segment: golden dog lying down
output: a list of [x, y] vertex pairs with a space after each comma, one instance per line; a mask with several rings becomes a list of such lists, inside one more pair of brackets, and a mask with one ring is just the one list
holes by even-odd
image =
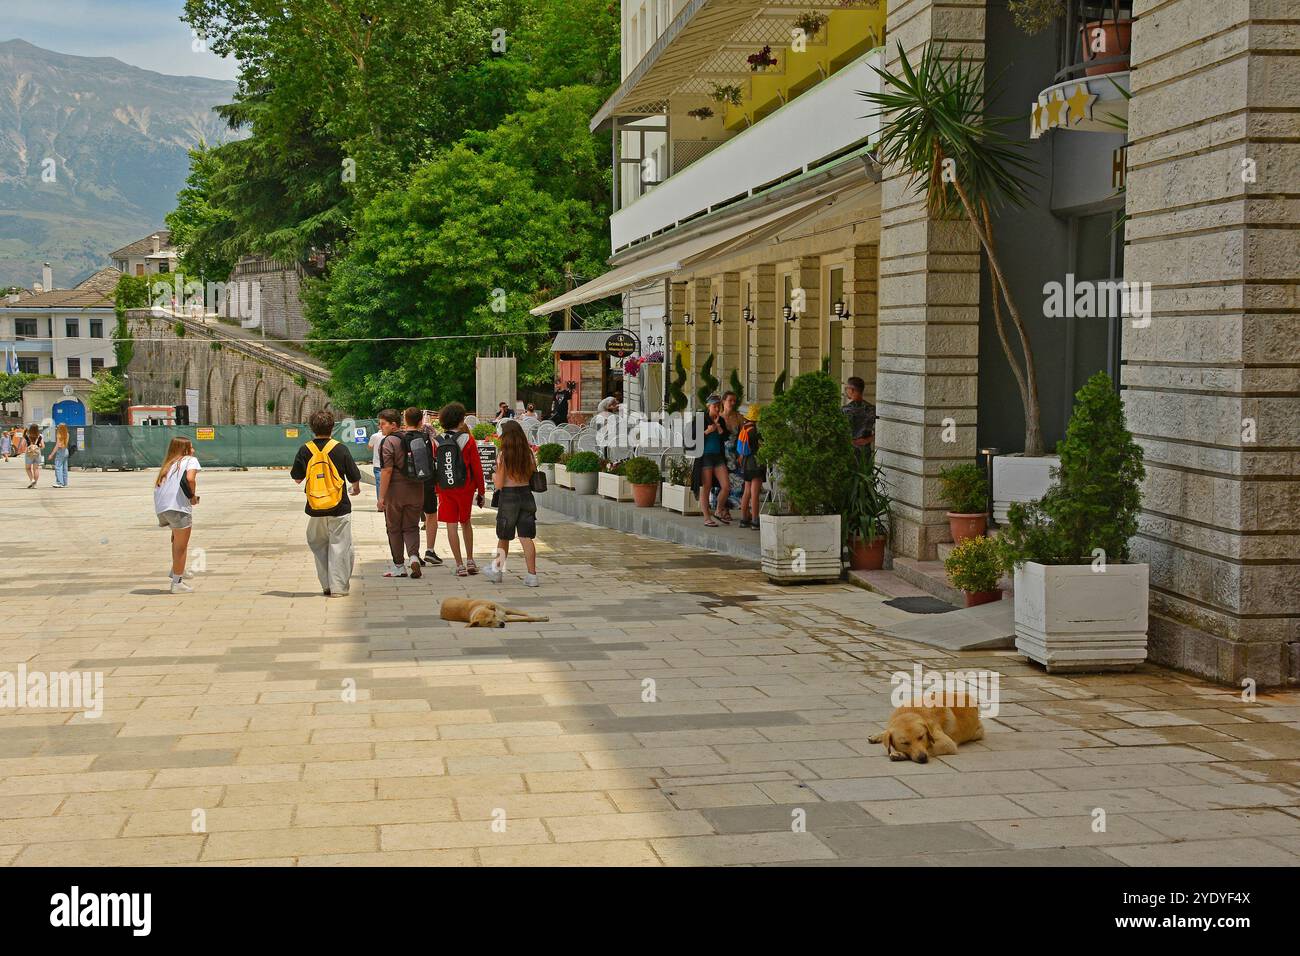
[[950, 707], [922, 707], [902, 706], [894, 710], [883, 733], [868, 738], [871, 743], [883, 743], [890, 759], [896, 761], [909, 759], [919, 763], [927, 763], [930, 756], [955, 755], [958, 751], [958, 744], [982, 739], [984, 734], [978, 708], [974, 706]]
[[445, 598], [441, 604], [440, 615], [443, 620], [465, 622], [468, 627], [504, 627], [507, 622], [548, 622], [548, 617], [531, 616], [525, 612], [501, 606], [492, 601], [463, 598]]

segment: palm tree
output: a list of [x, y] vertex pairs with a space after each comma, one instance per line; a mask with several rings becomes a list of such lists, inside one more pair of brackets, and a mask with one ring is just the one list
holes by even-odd
[[[877, 145], [877, 158], [884, 166], [894, 166], [912, 174], [916, 190], [925, 193], [932, 216], [950, 218], [963, 214], [975, 232], [989, 264], [994, 294], [992, 303], [997, 334], [1019, 387], [1025, 415], [1025, 457], [1044, 455], [1035, 365], [1025, 326], [1010, 292], [998, 254], [991, 223], [991, 211], [1003, 204], [1021, 206], [1028, 200], [1023, 175], [1034, 173], [1017, 143], [999, 131], [1012, 120], [987, 116], [984, 107], [987, 97], [983, 64], [961, 54], [945, 59], [941, 43], [929, 43], [914, 67], [899, 44], [898, 74], [872, 66], [885, 84], [880, 92], [860, 91], [861, 95], [878, 108], [882, 124]], [[1012, 348], [1003, 314], [1004, 303], [1019, 344], [1020, 356]]]

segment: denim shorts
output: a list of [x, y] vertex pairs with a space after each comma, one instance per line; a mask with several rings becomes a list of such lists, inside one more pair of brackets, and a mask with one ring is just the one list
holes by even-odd
[[520, 538], [532, 539], [536, 537], [536, 502], [529, 487], [508, 487], [499, 489], [496, 529], [498, 539], [506, 541], [514, 540], [517, 533]]
[[157, 514], [159, 527], [177, 529], [184, 529], [192, 527], [192, 513], [176, 510], [167, 510]]

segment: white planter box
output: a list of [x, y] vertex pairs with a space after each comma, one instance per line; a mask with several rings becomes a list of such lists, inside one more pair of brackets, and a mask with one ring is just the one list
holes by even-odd
[[554, 474], [555, 484], [560, 487], [572, 489], [573, 486], [570, 480], [566, 466], [557, 462], [554, 466]]
[[840, 515], [790, 516], [761, 514], [760, 530], [763, 573], [775, 583], [808, 583], [816, 581], [838, 580], [842, 573]]
[[624, 476], [610, 473], [601, 472], [598, 479], [597, 492], [600, 496], [612, 499], [616, 501], [629, 501], [633, 500], [631, 485]]
[[684, 515], [692, 515], [699, 514], [698, 497], [692, 494], [689, 487], [664, 482], [662, 486], [661, 501], [663, 507]]
[[1051, 672], [1112, 670], [1129, 670], [1147, 658], [1149, 564], [1107, 564], [1104, 571], [1095, 569], [1091, 564], [1050, 566], [1028, 561], [1014, 571], [1015, 648]]
[[555, 471], [556, 464], [552, 463], [544, 463], [538, 465], [538, 470], [542, 472], [546, 475], [548, 481], [548, 485], [556, 484]]
[[571, 483], [573, 490], [580, 495], [592, 495], [596, 493], [599, 472], [590, 472], [572, 473], [568, 475], [568, 479]]
[[1028, 459], [1022, 455], [1000, 455], [993, 458], [993, 518], [999, 524], [1006, 523], [1008, 509], [1012, 503], [1033, 501], [1041, 498], [1051, 485], [1051, 470], [1060, 466], [1059, 456], [1051, 455]]

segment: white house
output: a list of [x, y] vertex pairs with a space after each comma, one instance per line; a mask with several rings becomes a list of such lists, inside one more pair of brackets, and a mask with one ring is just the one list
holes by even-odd
[[120, 272], [135, 276], [139, 276], [175, 272], [180, 251], [171, 243], [171, 234], [169, 230], [161, 229], [147, 237], [135, 241], [111, 253], [110, 258], [112, 266]]

